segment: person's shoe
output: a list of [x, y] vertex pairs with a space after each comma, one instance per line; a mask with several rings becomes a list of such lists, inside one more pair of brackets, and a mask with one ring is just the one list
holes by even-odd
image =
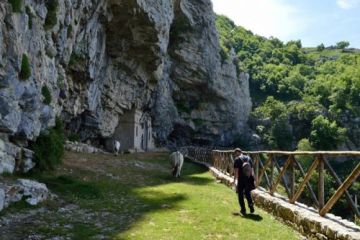
[[242, 210], [244, 209], [240, 210], [240, 212], [244, 217], [246, 214], [246, 210]]
[[250, 213], [253, 214], [255, 212], [254, 207], [251, 207], [250, 209]]

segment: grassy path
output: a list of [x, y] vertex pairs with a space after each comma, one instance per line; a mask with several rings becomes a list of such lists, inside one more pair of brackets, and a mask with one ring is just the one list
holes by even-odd
[[[270, 215], [256, 208], [256, 214], [245, 218], [232, 214], [239, 210], [235, 193], [223, 185], [216, 182], [205, 168], [189, 163], [184, 164], [181, 179], [177, 180], [170, 177], [168, 154], [157, 153], [126, 155], [117, 158], [107, 155], [95, 155], [67, 153], [64, 165], [54, 173], [33, 177], [47, 183], [50, 189], [60, 197], [34, 209], [24, 208], [21, 204], [11, 208], [0, 215], [0, 236], [12, 236], [7, 239], [22, 239], [26, 236], [38, 236], [40, 240], [60, 236], [64, 239], [216, 239], [282, 239], [287, 240], [300, 239], [299, 235], [291, 229], [277, 221]], [[7, 225], [1, 224], [4, 218], [13, 220]], [[31, 228], [25, 226], [35, 222]]]

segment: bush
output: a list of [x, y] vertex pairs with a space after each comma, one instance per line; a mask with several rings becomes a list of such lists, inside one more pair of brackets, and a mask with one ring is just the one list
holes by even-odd
[[29, 19], [28, 20], [28, 25], [29, 29], [32, 29], [32, 26], [33, 22], [32, 21], [33, 15], [29, 6], [26, 6], [25, 11], [26, 9], [26, 14], [27, 14]]
[[63, 125], [60, 119], [56, 118], [56, 125], [54, 128], [40, 134], [35, 143], [33, 143], [31, 147], [34, 152], [34, 159], [36, 164], [36, 168], [42, 171], [49, 170], [53, 170], [57, 165], [61, 164], [64, 153], [64, 132]]
[[[309, 139], [304, 138], [299, 141], [297, 145], [297, 151], [314, 151], [314, 150], [311, 145]], [[312, 156], [306, 156], [302, 155], [304, 156], [299, 156], [297, 157], [299, 161], [304, 169], [308, 169], [314, 160]]]
[[44, 26], [46, 30], [52, 29], [57, 23], [57, 14], [58, 4], [58, 0], [46, 0], [46, 2], [45, 3], [48, 11], [46, 17], [45, 22], [45, 26]]
[[45, 84], [42, 88], [41, 92], [44, 99], [43, 98], [43, 103], [49, 105], [51, 102], [52, 101], [52, 97], [50, 91], [46, 85]]
[[23, 54], [22, 58], [21, 69], [19, 76], [19, 77], [21, 80], [25, 80], [29, 78], [31, 75], [31, 70], [28, 57], [26, 54]]
[[338, 144], [342, 143], [346, 137], [346, 129], [337, 126], [337, 124], [335, 121], [331, 122], [328, 118], [321, 116], [316, 117], [312, 122], [312, 126], [309, 140], [310, 140], [312, 146], [319, 150], [329, 150], [336, 149]]
[[20, 13], [22, 8], [23, 0], [8, 0], [8, 1], [12, 6], [13, 13], [14, 12]]
[[70, 24], [67, 29], [67, 36], [69, 39], [72, 35], [72, 33], [73, 29], [71, 24]]
[[325, 47], [323, 43], [321, 43], [321, 44], [317, 46], [317, 51], [320, 52], [326, 49], [325, 48]]
[[80, 135], [77, 133], [72, 133], [68, 136], [68, 140], [74, 142], [80, 142]]

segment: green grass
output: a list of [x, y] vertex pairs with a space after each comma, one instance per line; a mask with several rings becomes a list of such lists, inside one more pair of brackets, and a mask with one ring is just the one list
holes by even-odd
[[[72, 239], [140, 239], [278, 239], [299, 239], [299, 235], [290, 228], [277, 221], [270, 215], [257, 208], [255, 214], [248, 217], [242, 217], [232, 214], [239, 210], [236, 194], [224, 185], [217, 183], [205, 168], [186, 162], [183, 167], [181, 179], [175, 179], [170, 176], [170, 169], [168, 159], [168, 154], [159, 153], [139, 154], [130, 154], [117, 157], [105, 155], [67, 153], [64, 160], [64, 165], [54, 172], [31, 176], [45, 183], [60, 199], [46, 205], [47, 213], [25, 221], [20, 224], [11, 225], [10, 233], [31, 231], [42, 235], [47, 238], [58, 236], [68, 237]], [[58, 211], [69, 204], [79, 206], [68, 212]], [[26, 226], [27, 221], [38, 222], [30, 231]], [[0, 235], [5, 231], [0, 229]]]

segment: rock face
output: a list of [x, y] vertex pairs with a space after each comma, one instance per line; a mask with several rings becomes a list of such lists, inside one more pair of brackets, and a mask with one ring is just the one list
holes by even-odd
[[[237, 136], [246, 132], [246, 123], [251, 107], [248, 86], [248, 75], [236, 71], [236, 60], [234, 56], [222, 64], [218, 36], [215, 26], [215, 18], [210, 0], [191, 1], [187, 0], [85, 0], [81, 1], [65, 0], [51, 0], [58, 3], [56, 14], [48, 11], [45, 1], [33, 0], [25, 0], [20, 13], [14, 13], [8, 1], [0, 1], [0, 130], [6, 143], [8, 138], [19, 147], [26, 148], [28, 141], [34, 141], [41, 131], [54, 125], [56, 116], [61, 116], [66, 124], [68, 131], [80, 133], [81, 140], [99, 141], [111, 137], [119, 123], [119, 116], [125, 112], [135, 108], [151, 114], [155, 132], [154, 137], [159, 145], [196, 143], [203, 144], [227, 144], [232, 142]], [[31, 73], [29, 79], [20, 79], [24, 55], [28, 56]], [[7, 158], [0, 144], [0, 164], [8, 166], [16, 157]], [[45, 23], [49, 17], [56, 21], [54, 26]], [[50, 92], [51, 98], [45, 96], [44, 89]]]
[[19, 179], [15, 182], [0, 182], [0, 212], [4, 208], [8, 207], [11, 204], [19, 201], [23, 199], [30, 205], [36, 205], [44, 201], [48, 198], [50, 194], [45, 184], [30, 180], [26, 179]]

